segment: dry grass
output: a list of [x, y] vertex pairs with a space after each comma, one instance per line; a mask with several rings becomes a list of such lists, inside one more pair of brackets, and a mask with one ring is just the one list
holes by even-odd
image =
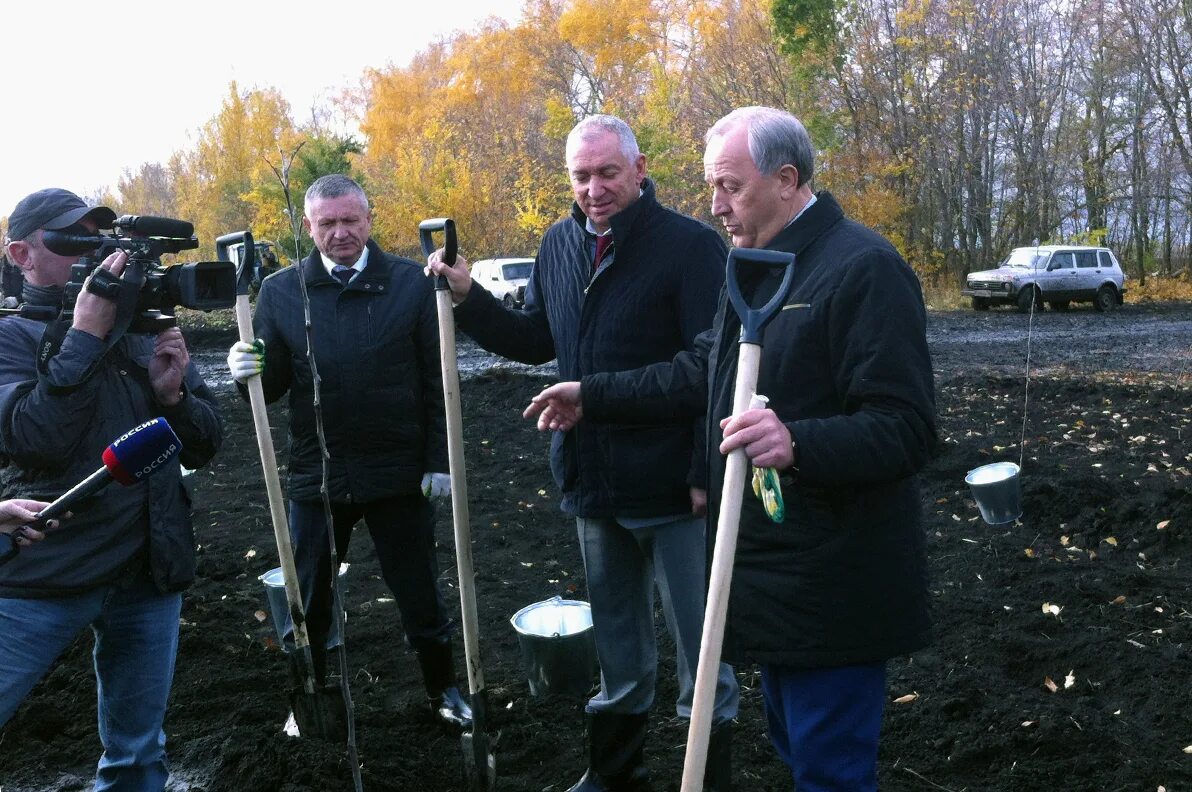
[[1170, 277], [1148, 276], [1145, 284], [1140, 284], [1137, 279], [1132, 278], [1126, 282], [1126, 292], [1125, 301], [1130, 304], [1158, 302], [1192, 302], [1192, 278], [1185, 272], [1178, 276]]

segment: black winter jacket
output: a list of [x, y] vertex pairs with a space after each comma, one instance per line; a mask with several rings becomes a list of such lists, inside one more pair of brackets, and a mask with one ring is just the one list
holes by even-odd
[[[746, 482], [731, 589], [725, 648], [725, 659], [804, 668], [876, 662], [923, 647], [930, 640], [925, 550], [917, 472], [927, 461], [935, 443], [933, 375], [925, 338], [925, 313], [919, 284], [912, 270], [883, 238], [846, 218], [829, 193], [819, 193], [817, 202], [767, 246], [796, 254], [796, 280], [782, 310], [765, 331], [758, 389], [791, 432], [797, 447], [796, 469], [782, 476], [785, 522], [772, 524]], [[719, 437], [719, 421], [732, 413], [740, 320], [723, 297], [712, 332], [702, 335], [696, 353], [680, 355], [672, 363], [613, 376], [583, 378], [584, 422], [617, 419], [649, 420], [707, 409], [708, 437]], [[726, 460], [709, 441], [709, 516], [713, 528], [718, 512]], [[758, 307], [775, 292], [778, 275], [742, 279], [743, 291]]]
[[365, 502], [418, 492], [423, 473], [448, 471], [437, 319], [433, 285], [414, 261], [387, 254], [370, 239], [367, 266], [346, 288], [328, 274], [317, 249], [299, 265], [283, 269], [263, 280], [253, 321], [255, 336], [265, 342], [266, 363], [261, 378], [266, 399], [271, 402], [290, 391], [288, 495], [295, 500], [318, 500], [322, 476], [299, 276], [304, 277], [310, 298], [315, 360], [320, 378], [324, 432], [330, 454], [329, 493], [332, 502]]
[[81, 331], [69, 330], [45, 377], [38, 377], [34, 358], [46, 324], [14, 316], [0, 321], [0, 454], [8, 462], [0, 477], [0, 497], [55, 498], [101, 467], [103, 449], [129, 429], [161, 415], [181, 440], [184, 451], [156, 474], [133, 486], [109, 486], [76, 510], [73, 517], [0, 568], [0, 597], [43, 597], [77, 594], [147, 567], [161, 592], [180, 591], [194, 580], [196, 563], [189, 497], [182, 485], [179, 464], [195, 469], [209, 461], [221, 444], [222, 428], [216, 402], [192, 363], [184, 376], [184, 400], [170, 408], [157, 404], [147, 373], [155, 338], [145, 335], [125, 335], [86, 382], [68, 393], [51, 386], [76, 382], [105, 349], [102, 341]]
[[[489, 351], [532, 365], [556, 359], [563, 379], [577, 379], [588, 373], [628, 369], [670, 359], [679, 351], [692, 349], [696, 336], [710, 326], [723, 280], [726, 249], [719, 235], [706, 225], [658, 204], [651, 181], [645, 180], [642, 197], [612, 218], [613, 252], [593, 277], [594, 237], [585, 230], [586, 218], [575, 205], [571, 216], [558, 221], [545, 233], [526, 291], [525, 306], [512, 311], [476, 284], [454, 312], [461, 328]], [[551, 468], [562, 494], [562, 510], [583, 517], [649, 517], [688, 513], [691, 509], [689, 486], [704, 486], [703, 480], [692, 473], [693, 439], [698, 423], [690, 415], [639, 424], [586, 425], [552, 437]]]

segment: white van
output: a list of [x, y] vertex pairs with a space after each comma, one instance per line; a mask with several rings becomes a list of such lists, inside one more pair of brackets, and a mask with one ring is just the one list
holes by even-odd
[[471, 273], [474, 280], [503, 302], [505, 306], [512, 308], [519, 307], [524, 304], [524, 293], [534, 262], [534, 258], [501, 258], [481, 260], [473, 263]]

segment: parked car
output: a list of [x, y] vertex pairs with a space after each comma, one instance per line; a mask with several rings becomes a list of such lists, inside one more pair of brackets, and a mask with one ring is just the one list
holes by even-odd
[[1091, 302], [1097, 311], [1106, 311], [1122, 304], [1126, 290], [1124, 286], [1125, 276], [1114, 255], [1108, 248], [1064, 245], [1045, 245], [1015, 248], [997, 269], [967, 274], [966, 285], [961, 294], [970, 298], [974, 309], [980, 311], [1002, 304], [1015, 305], [1021, 313], [1030, 312], [1033, 300], [1036, 310], [1042, 310], [1044, 303], [1058, 311], [1067, 310], [1071, 302]]
[[518, 258], [498, 258], [481, 260], [473, 263], [471, 271], [473, 279], [510, 308], [521, 307], [524, 303], [524, 293], [534, 262], [533, 258], [522, 257]]

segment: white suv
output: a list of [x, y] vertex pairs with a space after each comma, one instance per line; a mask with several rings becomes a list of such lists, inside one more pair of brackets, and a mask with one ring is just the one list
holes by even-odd
[[510, 308], [520, 307], [524, 302], [524, 293], [534, 262], [534, 258], [501, 258], [481, 260], [473, 263], [471, 273], [474, 280]]
[[1022, 314], [1029, 312], [1034, 300], [1035, 310], [1042, 310], [1045, 301], [1054, 310], [1065, 311], [1073, 301], [1092, 302], [1096, 311], [1107, 311], [1123, 303], [1125, 276], [1115, 257], [1107, 248], [1058, 245], [1016, 247], [997, 269], [968, 274], [961, 294], [971, 298], [973, 309], [980, 311], [999, 304], [1014, 304]]

